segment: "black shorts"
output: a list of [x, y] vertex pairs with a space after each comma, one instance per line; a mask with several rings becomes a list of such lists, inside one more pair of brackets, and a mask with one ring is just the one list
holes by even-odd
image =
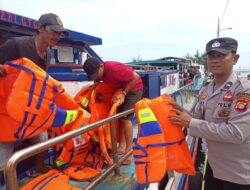
[[[143, 89], [141, 89], [137, 91], [132, 91], [128, 92], [126, 96], [125, 95], [125, 100], [123, 104], [118, 107], [118, 113], [120, 113], [130, 109], [134, 108], [134, 106], [138, 100], [139, 101], [142, 97], [143, 91]], [[129, 120], [131, 120], [134, 114], [135, 113], [132, 113], [128, 115], [123, 117], [122, 119]]]

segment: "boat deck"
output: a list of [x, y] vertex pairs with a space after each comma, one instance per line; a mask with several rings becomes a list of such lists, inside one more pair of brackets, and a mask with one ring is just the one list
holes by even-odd
[[[122, 165], [120, 168], [121, 175], [118, 177], [114, 177], [114, 173], [112, 173], [93, 189], [98, 190], [127, 190], [131, 189], [136, 182], [135, 169], [134, 164], [132, 161], [131, 165]], [[33, 178], [25, 176], [25, 174], [20, 174], [19, 177], [22, 178], [19, 182], [19, 187], [21, 187], [23, 186], [33, 179], [35, 178]], [[85, 181], [81, 182], [73, 180], [70, 180], [70, 184], [78, 187], [83, 188], [88, 185], [90, 181]], [[137, 126], [135, 123], [133, 126], [133, 136], [136, 137], [137, 135]], [[2, 190], [7, 190], [5, 186], [5, 184], [2, 188]], [[107, 169], [106, 165], [103, 169], [103, 171]], [[90, 180], [93, 181], [94, 179]]]

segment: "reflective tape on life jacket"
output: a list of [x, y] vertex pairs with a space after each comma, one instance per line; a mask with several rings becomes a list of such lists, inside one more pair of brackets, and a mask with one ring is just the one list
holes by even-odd
[[92, 96], [94, 87], [93, 85], [91, 88], [85, 88], [78, 92], [76, 96], [75, 97], [75, 101], [85, 109], [88, 108], [91, 96]]
[[140, 123], [141, 124], [150, 122], [157, 121], [157, 120], [153, 112], [150, 108], [145, 108], [143, 109], [142, 109], [138, 111], [138, 115]]
[[163, 95], [159, 97], [151, 100], [145, 98], [139, 101], [135, 106], [135, 110], [138, 123], [138, 134], [137, 139], [134, 140], [133, 148], [136, 172], [138, 183], [142, 184], [154, 182], [159, 182], [162, 178], [167, 170], [174, 170], [181, 173], [189, 174], [193, 175], [195, 171], [194, 167], [187, 144], [183, 133], [180, 126], [172, 124], [168, 119], [167, 115], [171, 113], [172, 114], [176, 114], [172, 110], [172, 105], [166, 104], [170, 99], [170, 97]]
[[37, 177], [29, 182], [24, 186], [20, 189], [23, 190], [82, 190], [82, 188], [79, 188], [75, 186], [69, 184], [69, 176], [57, 170], [53, 169], [46, 173]]
[[84, 97], [81, 102], [81, 105], [86, 108], [88, 106], [89, 102], [89, 100], [85, 97]]
[[79, 106], [75, 102], [73, 98], [72, 98], [65, 92], [60, 83], [51, 77], [44, 71], [31, 61], [25, 58], [22, 58], [14, 61], [5, 63], [4, 67], [7, 72], [7, 76], [0, 79], [0, 103], [4, 105], [4, 109], [0, 110], [0, 118], [2, 123], [4, 123], [3, 133], [0, 134], [0, 141], [20, 141], [24, 139], [32, 137], [42, 132], [50, 127], [55, 127], [71, 123], [76, 119], [78, 112], [77, 110]]
[[78, 114], [77, 110], [65, 110], [61, 108], [58, 105], [57, 108], [53, 123], [52, 122], [52, 127], [60, 126], [69, 124], [69, 123], [73, 122], [77, 118]]

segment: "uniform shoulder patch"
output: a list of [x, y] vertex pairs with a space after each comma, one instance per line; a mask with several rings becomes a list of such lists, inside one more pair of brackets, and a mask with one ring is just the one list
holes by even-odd
[[250, 100], [250, 94], [248, 93], [238, 93], [237, 95], [237, 99], [234, 107], [235, 109], [236, 110], [240, 112], [246, 112], [244, 111], [248, 110], [248, 104]]

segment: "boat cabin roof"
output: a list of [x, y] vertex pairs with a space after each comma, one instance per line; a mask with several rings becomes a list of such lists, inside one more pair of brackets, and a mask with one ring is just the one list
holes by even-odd
[[171, 60], [149, 60], [145, 61], [140, 61], [125, 63], [129, 65], [148, 66], [146, 65], [151, 66], [155, 66], [162, 67], [167, 66], [165, 67], [169, 66], [168, 67], [172, 66], [176, 67], [178, 65], [189, 66], [189, 64], [174, 60], [173, 61]]
[[[23, 35], [32, 35], [36, 34], [37, 28], [37, 20], [27, 17], [8, 12], [0, 9], [0, 31], [6, 31], [8, 32], [4, 35], [11, 35], [11, 37], [13, 37]], [[88, 46], [95, 45], [101, 45], [102, 43], [102, 39], [97, 37], [82, 33], [71, 30], [67, 30], [69, 31], [69, 36], [64, 38], [60, 39], [59, 44], [75, 46], [80, 46], [82, 47], [86, 45]]]

